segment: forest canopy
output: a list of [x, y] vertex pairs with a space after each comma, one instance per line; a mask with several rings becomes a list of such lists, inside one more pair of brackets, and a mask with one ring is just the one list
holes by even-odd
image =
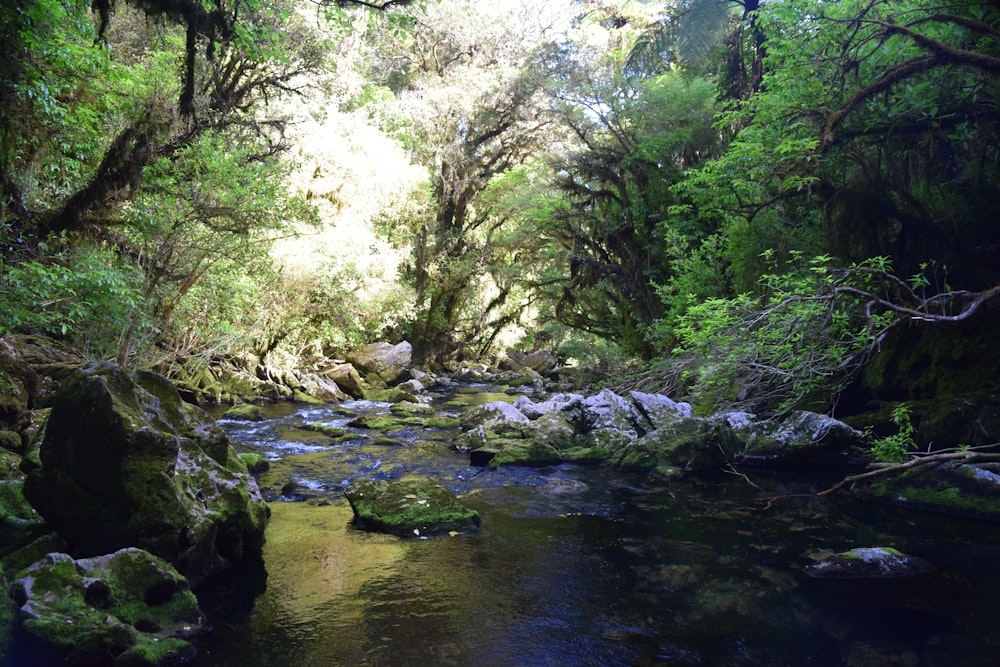
[[1000, 197], [1000, 11], [992, 4], [929, 0], [865, 1], [576, 0], [556, 2], [226, 0], [222, 2], [17, 0], [0, 8], [0, 334], [45, 334], [85, 355], [165, 370], [249, 355], [268, 364], [304, 366], [336, 358], [363, 342], [410, 340], [418, 363], [434, 368], [497, 357], [509, 349], [552, 349], [569, 364], [616, 368], [641, 360], [639, 382], [690, 398], [705, 411], [724, 405], [776, 413], [798, 407], [828, 410], [876, 352], [909, 322], [945, 325], [979, 317], [995, 299], [999, 282], [995, 203]]

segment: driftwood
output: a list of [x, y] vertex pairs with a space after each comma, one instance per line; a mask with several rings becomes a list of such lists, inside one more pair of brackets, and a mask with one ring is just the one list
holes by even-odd
[[1000, 448], [1000, 442], [968, 448], [954, 448], [926, 454], [915, 454], [909, 461], [880, 468], [856, 475], [848, 476], [833, 486], [816, 494], [820, 496], [830, 496], [845, 487], [858, 482], [880, 477], [896, 475], [905, 471], [925, 464], [946, 461], [959, 461], [967, 463], [1000, 463], [1000, 453], [991, 453], [990, 450]]

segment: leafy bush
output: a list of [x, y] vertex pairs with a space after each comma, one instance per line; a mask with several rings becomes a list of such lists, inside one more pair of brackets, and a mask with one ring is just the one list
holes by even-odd
[[678, 342], [672, 353], [680, 382], [695, 403], [708, 412], [721, 407], [737, 407], [759, 412], [780, 412], [796, 408], [825, 410], [831, 407], [840, 389], [854, 376], [879, 333], [895, 319], [890, 315], [866, 312], [861, 296], [837, 288], [861, 285], [867, 289], [874, 286], [865, 284], [872, 274], [859, 267], [835, 270], [828, 255], [806, 261], [800, 253], [794, 253], [783, 271], [761, 276], [762, 296], [742, 294], [729, 298], [710, 298], [692, 305], [678, 318], [672, 332]]
[[6, 315], [0, 321], [0, 334], [18, 333], [46, 335], [67, 341], [87, 357], [102, 358], [114, 356], [120, 344], [123, 333], [138, 325], [140, 330], [149, 329], [142, 316], [142, 297], [137, 286], [142, 284], [137, 271], [119, 259], [113, 252], [99, 247], [83, 246], [57, 253], [45, 261], [29, 259], [0, 266], [0, 310]]
[[911, 406], [907, 403], [901, 403], [893, 408], [891, 418], [897, 429], [896, 433], [883, 437], [875, 439], [871, 442], [871, 453], [877, 460], [885, 462], [898, 463], [905, 461], [909, 451], [916, 449], [916, 445], [914, 437], [915, 428], [911, 418]]

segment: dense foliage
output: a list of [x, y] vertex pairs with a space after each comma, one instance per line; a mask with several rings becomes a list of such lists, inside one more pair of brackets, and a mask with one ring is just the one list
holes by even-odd
[[934, 0], [795, 1], [555, 2], [530, 10], [515, 2], [331, 3], [318, 16], [293, 2], [233, 0], [208, 8], [198, 3], [96, 3], [97, 15], [71, 0], [21, 0], [0, 11], [0, 71], [1, 304], [0, 332], [46, 332], [91, 354], [148, 364], [162, 358], [277, 355], [292, 365], [380, 338], [410, 339], [419, 362], [435, 367], [495, 354], [507, 347], [552, 347], [583, 364], [628, 355], [652, 361], [641, 381], [692, 399], [703, 410], [726, 405], [775, 412], [801, 407], [828, 409], [899, 321], [965, 321], [997, 294], [995, 205], [1000, 189], [1000, 12], [993, 6]]

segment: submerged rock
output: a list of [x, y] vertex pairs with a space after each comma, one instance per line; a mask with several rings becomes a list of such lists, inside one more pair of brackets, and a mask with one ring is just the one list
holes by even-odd
[[170, 562], [195, 583], [251, 554], [262, 551], [267, 508], [254, 481], [219, 426], [199, 408], [182, 402], [174, 386], [161, 375], [139, 371], [132, 377], [116, 364], [100, 363], [86, 367], [69, 379], [57, 395], [39, 452], [42, 467], [29, 473], [24, 489], [25, 497], [69, 544], [73, 555], [86, 556], [107, 553], [126, 547], [141, 547]]
[[352, 484], [345, 493], [355, 516], [355, 523], [365, 529], [405, 536], [424, 536], [452, 532], [468, 532], [477, 530], [481, 519], [476, 511], [465, 507], [448, 489], [428, 481], [375, 481], [361, 480]]
[[891, 504], [961, 516], [1000, 521], [1000, 467], [988, 465], [975, 465], [950, 461], [929, 463], [912, 468], [897, 476], [871, 483], [859, 492], [865, 498]]
[[75, 560], [66, 553], [51, 553], [19, 573], [11, 588], [11, 594], [17, 604], [24, 630], [65, 653], [69, 664], [100, 666], [117, 665], [160, 667], [179, 664], [193, 658], [197, 652], [187, 639], [207, 630], [202, 613], [187, 581], [165, 561], [139, 549], [130, 548], [99, 557]]
[[829, 556], [818, 562], [805, 567], [803, 572], [815, 578], [854, 579], [881, 579], [911, 576], [925, 572], [930, 565], [925, 560], [902, 553], [892, 547], [872, 547], [870, 548], [858, 548]]

